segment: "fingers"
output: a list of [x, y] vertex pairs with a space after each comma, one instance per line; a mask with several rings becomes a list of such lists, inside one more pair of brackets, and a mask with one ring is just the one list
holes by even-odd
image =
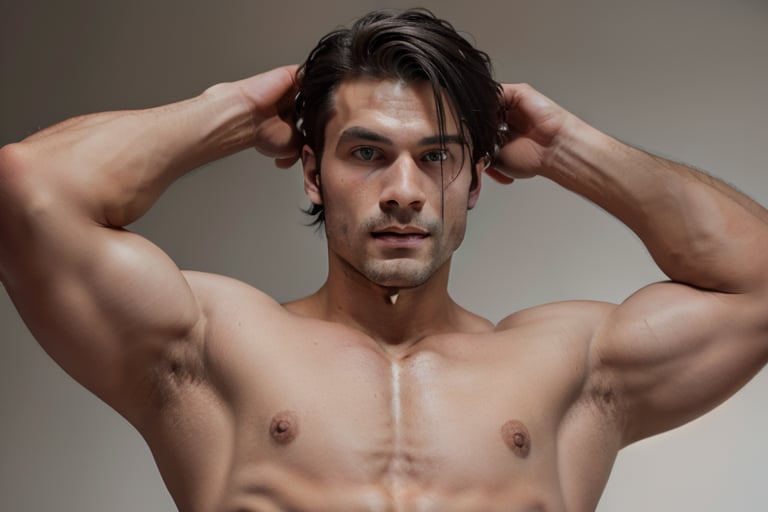
[[296, 64], [291, 64], [289, 65], [281, 66], [257, 75], [262, 77], [265, 79], [271, 79], [273, 78], [283, 83], [286, 88], [293, 87], [296, 85], [296, 73], [299, 66]]
[[294, 103], [298, 88], [296, 80], [297, 65], [289, 65], [276, 68], [237, 82], [241, 95], [249, 104], [254, 126], [253, 147], [263, 155], [274, 158], [277, 166], [283, 168], [291, 167], [298, 158], [300, 138], [294, 124]]
[[531, 113], [556, 110], [561, 108], [555, 102], [526, 83], [519, 83], [517, 84], [503, 84], [502, 87], [507, 108], [512, 112], [519, 111]]
[[514, 109], [518, 109], [524, 97], [533, 93], [538, 93], [528, 83], [506, 83], [502, 85], [502, 89], [507, 108]]
[[504, 174], [493, 167], [488, 167], [485, 172], [493, 179], [498, 182], [505, 185], [511, 184], [514, 180], [514, 179]]
[[292, 122], [281, 119], [277, 115], [270, 118], [259, 122], [254, 133], [253, 140], [253, 147], [258, 151], [264, 155], [282, 161], [286, 161], [285, 166], [291, 166], [299, 156], [301, 140]]
[[293, 108], [292, 100], [297, 91], [296, 76], [297, 65], [289, 65], [276, 68], [240, 81], [236, 82], [243, 94], [253, 105], [256, 111], [285, 111]]
[[273, 159], [277, 168], [286, 169], [291, 168], [299, 159], [298, 155], [294, 157], [280, 158]]
[[506, 105], [505, 119], [508, 125], [514, 132], [521, 133], [525, 133], [532, 128], [531, 120], [529, 115], [525, 110], [521, 108], [521, 104], [526, 93], [533, 88], [525, 84], [502, 84], [503, 93]]
[[543, 94], [534, 88], [530, 84], [524, 83], [507, 83], [502, 85], [503, 94], [509, 108], [524, 108], [523, 103], [531, 103], [531, 106], [542, 108], [552, 107], [556, 104]]

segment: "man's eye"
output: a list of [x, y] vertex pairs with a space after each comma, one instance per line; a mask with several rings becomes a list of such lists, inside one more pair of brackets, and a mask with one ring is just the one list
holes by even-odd
[[353, 150], [352, 154], [359, 159], [365, 161], [372, 161], [379, 157], [379, 151], [372, 147], [361, 147]]
[[430, 151], [423, 156], [424, 160], [431, 163], [435, 163], [447, 160], [448, 159], [448, 155], [447, 151]]

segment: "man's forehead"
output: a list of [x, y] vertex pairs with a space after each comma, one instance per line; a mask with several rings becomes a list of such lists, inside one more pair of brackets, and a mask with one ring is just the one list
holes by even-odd
[[399, 109], [410, 110], [421, 110], [431, 113], [435, 111], [434, 98], [431, 86], [428, 82], [418, 82], [406, 83], [402, 81], [389, 79], [356, 78], [343, 81], [336, 90], [333, 96], [334, 106], [338, 110], [347, 108], [357, 110], [395, 110]]
[[[407, 82], [389, 79], [354, 78], [345, 80], [339, 85], [332, 97], [334, 103], [329, 125], [334, 124], [337, 129], [343, 130], [345, 126], [357, 125], [380, 124], [382, 128], [414, 127], [418, 125], [423, 129], [430, 127], [435, 133], [439, 132], [437, 109], [432, 85], [427, 81]], [[442, 99], [445, 115], [445, 133], [457, 133], [457, 126], [450, 103], [444, 95]]]

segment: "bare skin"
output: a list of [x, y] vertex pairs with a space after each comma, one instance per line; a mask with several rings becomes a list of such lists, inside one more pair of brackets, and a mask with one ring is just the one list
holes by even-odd
[[[297, 510], [342, 511], [589, 511], [595, 508], [618, 451], [625, 445], [684, 423], [716, 406], [751, 378], [768, 361], [768, 260], [768, 213], [734, 190], [694, 170], [636, 151], [591, 128], [526, 85], [505, 85], [512, 136], [487, 174], [501, 182], [541, 175], [599, 204], [635, 230], [671, 281], [646, 286], [620, 305], [591, 302], [556, 303], [514, 313], [496, 325], [458, 306], [446, 293], [451, 255], [463, 238], [467, 210], [476, 203], [481, 188], [471, 188], [469, 162], [447, 187], [434, 172], [435, 159], [460, 157], [462, 145], [449, 145], [447, 155], [431, 141], [437, 132], [431, 96], [422, 85], [359, 80], [345, 83], [336, 94], [336, 113], [327, 126], [321, 170], [311, 148], [298, 148], [291, 126], [280, 118], [284, 99], [293, 95], [293, 68], [281, 68], [237, 83], [217, 85], [194, 100], [147, 111], [99, 114], [65, 122], [0, 151], [0, 279], [38, 341], [63, 368], [129, 420], [146, 439], [179, 510], [193, 512]], [[250, 146], [274, 158], [282, 168], [302, 158], [307, 197], [326, 206], [329, 258], [328, 281], [314, 295], [282, 305], [247, 284], [211, 274], [179, 271], [160, 248], [121, 228], [143, 215], [173, 180], [196, 166]]]

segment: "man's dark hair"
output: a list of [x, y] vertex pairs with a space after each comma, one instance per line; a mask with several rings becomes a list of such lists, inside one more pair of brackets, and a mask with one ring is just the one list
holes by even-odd
[[[352, 27], [336, 30], [323, 37], [300, 68], [297, 76], [300, 91], [296, 99], [295, 112], [297, 126], [305, 142], [314, 152], [320, 170], [326, 125], [334, 113], [334, 95], [341, 82], [348, 79], [365, 78], [402, 81], [406, 83], [425, 81], [431, 83], [434, 95], [440, 138], [445, 136], [446, 109], [443, 100], [444, 96], [454, 108], [461, 137], [469, 144], [473, 164], [484, 158], [493, 158], [495, 150], [501, 144], [499, 126], [503, 119], [500, 85], [493, 79], [491, 63], [487, 54], [475, 48], [446, 21], [436, 18], [429, 10], [412, 9], [407, 11], [381, 10], [372, 12], [356, 21]], [[313, 204], [306, 213], [317, 216], [313, 224], [324, 222], [323, 205]], [[473, 165], [472, 187], [476, 186], [477, 176]]]

